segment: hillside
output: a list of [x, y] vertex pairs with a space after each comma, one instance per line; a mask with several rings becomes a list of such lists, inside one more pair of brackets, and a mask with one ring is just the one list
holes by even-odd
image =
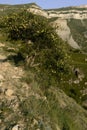
[[[87, 38], [86, 34], [87, 30], [87, 8], [86, 4], [85, 6], [73, 7], [71, 7], [56, 9], [45, 10], [40, 8], [39, 6], [34, 3], [30, 3], [32, 4], [18, 5], [2, 5], [0, 6], [0, 10], [1, 16], [8, 14], [10, 14], [12, 12], [16, 12], [20, 10], [20, 11], [24, 9], [34, 13], [34, 14], [41, 15], [47, 18], [49, 18], [50, 23], [51, 22], [53, 21], [53, 26], [55, 26], [57, 32], [60, 37], [67, 41], [68, 41], [69, 44], [74, 48], [80, 49], [80, 48], [84, 51], [86, 51], [87, 46], [86, 44]], [[62, 23], [60, 22], [62, 19]], [[59, 27], [58, 29], [56, 28]], [[67, 30], [67, 34], [66, 32]]]
[[[87, 22], [87, 6], [82, 6], [78, 7], [71, 7], [65, 8], [55, 9], [45, 10], [48, 12], [50, 20], [54, 19], [55, 22], [52, 23], [54, 24], [55, 27], [58, 26], [61, 28], [56, 29], [61, 38], [64, 38], [62, 39], [67, 40], [70, 45], [74, 48], [79, 48], [77, 49], [81, 48], [84, 52], [85, 51], [87, 50], [86, 47], [86, 43], [87, 39], [86, 35], [87, 27], [86, 20]], [[65, 21], [65, 22], [59, 24], [60, 20]], [[66, 35], [66, 29], [68, 33]], [[79, 47], [77, 46], [78, 44], [79, 46]], [[66, 21], [66, 26], [65, 24]], [[56, 21], [55, 19], [56, 17]], [[55, 23], [57, 23], [55, 24], [53, 23]]]
[[0, 130], [87, 130], [87, 69], [86, 40], [86, 16], [87, 6], [72, 7], [57, 9], [44, 10], [34, 3], [30, 4], [20, 5], [0, 5], [0, 22], [0, 69], [1, 67], [0, 76]]
[[[44, 93], [40, 88], [39, 84], [37, 84], [33, 78], [32, 80], [34, 81], [29, 84], [26, 83], [24, 79], [24, 75], [26, 75], [26, 71], [21, 67], [18, 67], [11, 63], [8, 57], [15, 53], [11, 52], [12, 49], [7, 42], [2, 44], [0, 42], [0, 66], [1, 70], [0, 75], [0, 129], [3, 130], [14, 130], [15, 127], [18, 130], [18, 127], [23, 130], [39, 130], [67, 130], [86, 130], [87, 128], [87, 112], [80, 106], [71, 98], [66, 95], [63, 91], [57, 88], [50, 88]], [[32, 78], [32, 72], [28, 75]], [[10, 51], [5, 51], [8, 50]]]

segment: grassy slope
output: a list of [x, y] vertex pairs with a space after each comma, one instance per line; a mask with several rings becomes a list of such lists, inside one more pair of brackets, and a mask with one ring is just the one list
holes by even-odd
[[[33, 130], [37, 128], [39, 128], [42, 130], [48, 130], [46, 129], [55, 130], [86, 130], [87, 128], [87, 112], [81, 107], [71, 98], [69, 98], [61, 89], [50, 87], [44, 94], [42, 89], [40, 89], [40, 85], [36, 83], [37, 82], [33, 79], [33, 75], [35, 74], [29, 73], [27, 74], [29, 75], [31, 82], [30, 80], [29, 86], [31, 86], [32, 89], [29, 88], [29, 92], [27, 96], [25, 90], [24, 91], [22, 87], [19, 91], [18, 89], [19, 97], [19, 108], [21, 112], [21, 118], [24, 118], [24, 120], [23, 124], [25, 125], [25, 129], [23, 130], [29, 129]], [[20, 122], [20, 115], [17, 113], [16, 112], [14, 113], [12, 108], [8, 108], [8, 104], [3, 100], [4, 104], [5, 105], [0, 107], [3, 111], [1, 117], [1, 119], [4, 119], [5, 117], [4, 113], [8, 113], [6, 114], [9, 115], [9, 111], [12, 116], [11, 120], [11, 124], [10, 121], [5, 122], [2, 124], [8, 128], [12, 128], [12, 125], [16, 124], [19, 120]], [[86, 71], [87, 72], [85, 68], [87, 64], [86, 62], [85, 64], [85, 59], [86, 55], [84, 54], [73, 52], [70, 53], [70, 54], [73, 60], [72, 64], [76, 66], [77, 67], [81, 67], [82, 71], [86, 74], [87, 74]], [[5, 52], [6, 48], [13, 47], [14, 49], [14, 45], [5, 41], [5, 38], [2, 34], [0, 37], [0, 41], [5, 43], [6, 45], [5, 50], [4, 50]], [[34, 125], [32, 119], [33, 119], [37, 120], [38, 124]], [[64, 84], [64, 88], [67, 89], [68, 85], [70, 87], [72, 87], [65, 83]], [[12, 52], [8, 52], [8, 48], [6, 53], [12, 54], [10, 53]], [[72, 86], [75, 87], [80, 87], [77, 85]], [[32, 127], [31, 128], [31, 123], [34, 126]], [[29, 81], [29, 77], [27, 80]], [[67, 91], [66, 90], [62, 89], [65, 91]], [[62, 87], [63, 86], [59, 87], [62, 88]], [[39, 123], [41, 122], [42, 124]], [[27, 123], [26, 121], [27, 119]], [[22, 82], [22, 79], [21, 80]], [[84, 85], [84, 82], [83, 83]], [[69, 96], [69, 93], [68, 94]]]
[[[21, 82], [28, 80], [28, 85], [27, 92], [23, 86], [19, 86], [21, 87], [21, 89], [17, 86], [15, 86], [17, 91], [16, 95], [17, 99], [16, 100], [19, 107], [18, 106], [18, 110], [14, 111], [14, 107], [10, 107], [8, 104], [8, 99], [4, 98], [3, 99], [3, 103], [0, 99], [1, 105], [0, 103], [1, 115], [0, 117], [2, 121], [3, 121], [0, 127], [1, 130], [3, 127], [3, 125], [5, 129], [10, 129], [16, 124], [17, 124], [22, 121], [23, 129], [24, 130], [34, 130], [38, 129], [43, 130], [85, 130], [87, 129], [87, 111], [86, 111], [80, 106], [76, 103], [76, 101], [69, 97], [60, 89], [57, 88], [59, 87], [49, 87], [44, 93], [40, 86], [34, 79], [34, 74], [30, 72], [28, 72], [28, 76], [30, 77], [27, 77], [28, 79], [24, 79], [22, 76]], [[7, 55], [7, 54], [12, 55], [12, 51], [8, 51], [8, 48], [14, 48], [14, 45], [5, 41], [4, 37], [0, 37], [4, 43], [2, 44], [5, 44], [4, 52], [3, 53]], [[76, 59], [75, 54], [72, 54], [73, 59]], [[84, 60], [84, 55], [80, 55], [82, 61], [83, 58]], [[9, 120], [6, 118], [10, 116], [10, 117]], [[35, 119], [36, 123], [34, 125], [34, 121]], [[29, 78], [30, 78], [30, 82], [29, 83]], [[80, 61], [80, 60], [78, 61], [79, 63]], [[26, 73], [27, 75], [27, 72], [25, 72]], [[17, 112], [19, 111], [20, 113]], [[20, 114], [21, 112], [21, 116]]]
[[[85, 76], [85, 77], [82, 82], [79, 83], [81, 84], [72, 84], [64, 83], [62, 84], [62, 88], [65, 92], [66, 91], [67, 94], [74, 98], [79, 102], [80, 94], [81, 94], [80, 91], [81, 90], [85, 87], [86, 89], [86, 86], [84, 85], [87, 80], [86, 76], [87, 74], [86, 68], [87, 64], [85, 61], [86, 55], [79, 53], [73, 53], [69, 54], [71, 55], [71, 60], [73, 60], [72, 64], [76, 67], [79, 67], [83, 72]], [[72, 20], [68, 21], [68, 24], [71, 30], [73, 36], [77, 42], [78, 43], [83, 46], [83, 49], [84, 47], [86, 51], [86, 45], [85, 40], [86, 40], [83, 35], [84, 31], [86, 31], [87, 25], [86, 26], [87, 21], [86, 20], [82, 21], [84, 22], [84, 27], [83, 24], [80, 20], [70, 19]], [[5, 14], [7, 13], [5, 12], [10, 13], [12, 9], [12, 11], [17, 11], [20, 7], [20, 9], [25, 8], [27, 8], [31, 6], [31, 5], [35, 5], [35, 3], [30, 3], [32, 4], [18, 5], [11, 6], [9, 5], [10, 6], [5, 5], [1, 5], [0, 8], [6, 8], [6, 9], [2, 14], [2, 12], [1, 10], [2, 15], [4, 12]], [[3, 38], [5, 42], [6, 39], [4, 38], [3, 37], [1, 34], [0, 38], [2, 42], [3, 40]], [[65, 9], [68, 10], [73, 8], [71, 7], [67, 8], [63, 8], [65, 11]], [[74, 89], [75, 93], [73, 93], [72, 94], [71, 89]], [[75, 75], [73, 79], [73, 80], [76, 79]], [[63, 87], [66, 85], [68, 87]]]
[[[71, 56], [73, 60], [72, 64], [76, 67], [78, 67], [84, 75], [84, 77], [82, 81], [81, 80], [80, 84], [74, 86], [77, 87], [78, 87], [79, 91], [81, 92], [81, 90], [86, 90], [87, 89], [87, 85], [84, 84], [87, 82], [87, 61], [84, 60], [87, 58], [87, 54], [75, 53], [76, 54], [72, 53]], [[85, 94], [81, 93], [81, 94], [79, 98], [80, 98], [82, 102], [85, 100], [87, 100], [87, 98], [84, 97], [87, 97], [87, 93]]]

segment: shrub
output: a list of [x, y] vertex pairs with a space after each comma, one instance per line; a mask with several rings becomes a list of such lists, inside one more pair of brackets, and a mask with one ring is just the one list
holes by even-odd
[[7, 28], [8, 36], [11, 40], [20, 40], [22, 41], [19, 48], [19, 52], [25, 59], [26, 63], [28, 67], [33, 67], [37, 69], [41, 74], [45, 73], [49, 76], [53, 78], [57, 81], [66, 73], [68, 72], [68, 57], [64, 42], [59, 38], [55, 31], [50, 25], [47, 19], [46, 18], [41, 16], [35, 15], [26, 11], [24, 11], [22, 12], [17, 14], [13, 14], [13, 15], [7, 18], [6, 23]]

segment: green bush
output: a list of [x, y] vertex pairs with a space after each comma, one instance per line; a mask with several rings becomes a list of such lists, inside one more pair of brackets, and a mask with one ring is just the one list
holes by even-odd
[[7, 28], [6, 31], [8, 32], [8, 36], [11, 40], [18, 41], [16, 40], [21, 40], [21, 43], [19, 47], [19, 52], [25, 59], [26, 63], [28, 67], [33, 67], [37, 69], [41, 74], [45, 73], [49, 76], [53, 78], [57, 81], [66, 73], [68, 72], [68, 66], [69, 68], [68, 62], [68, 58], [69, 60], [65, 46], [65, 44], [58, 36], [55, 31], [50, 25], [47, 19], [46, 18], [41, 16], [35, 15], [26, 11], [24, 11], [22, 12], [17, 14], [13, 14], [12, 16], [7, 17], [6, 23], [5, 24]]

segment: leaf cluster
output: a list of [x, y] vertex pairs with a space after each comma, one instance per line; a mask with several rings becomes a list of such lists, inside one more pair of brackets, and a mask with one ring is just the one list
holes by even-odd
[[67, 62], [69, 58], [68, 57], [67, 52], [65, 47], [65, 43], [63, 42], [61, 38], [59, 38], [55, 31], [51, 26], [46, 18], [42, 16], [35, 15], [27, 11], [23, 11], [23, 12], [17, 14], [13, 14], [13, 15], [7, 18], [6, 23], [8, 34], [8, 36], [10, 39], [15, 41], [20, 40], [22, 41], [20, 47], [19, 46], [19, 51], [24, 58], [25, 58], [27, 66], [37, 68], [37, 71], [38, 69], [40, 73], [45, 73], [49, 76], [57, 80], [63, 75], [68, 72], [68, 62]]

